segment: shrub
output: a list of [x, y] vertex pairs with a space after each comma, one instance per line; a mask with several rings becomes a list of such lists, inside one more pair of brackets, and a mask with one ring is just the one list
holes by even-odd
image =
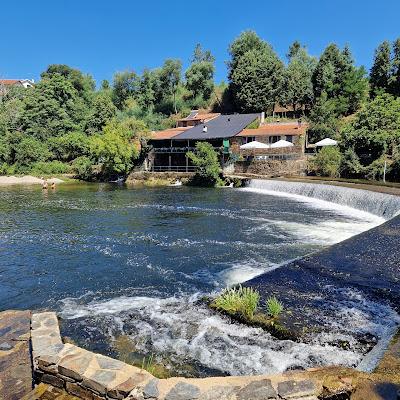
[[268, 313], [271, 317], [276, 318], [280, 315], [283, 310], [283, 306], [275, 296], [271, 297], [269, 297], [266, 303]]
[[252, 319], [256, 310], [257, 309], [260, 297], [258, 291], [247, 287], [242, 287], [240, 284], [238, 287], [234, 288], [225, 289], [225, 291], [215, 299], [215, 303], [216, 307], [229, 313], [239, 313], [248, 319]]
[[34, 162], [39, 161], [45, 161], [49, 159], [52, 155], [48, 148], [46, 144], [39, 140], [32, 137], [27, 136], [20, 141], [15, 147], [15, 162], [22, 166], [27, 166]]
[[40, 161], [33, 164], [32, 167], [31, 171], [35, 174], [39, 175], [41, 174], [45, 175], [56, 174], [63, 174], [71, 172], [71, 167], [67, 164], [60, 161], [54, 160], [55, 161], [46, 162]]
[[364, 171], [364, 168], [360, 162], [360, 160], [353, 148], [348, 148], [343, 151], [341, 166], [342, 176], [349, 177], [361, 177]]
[[4, 163], [0, 164], [0, 175], [12, 175], [16, 173], [14, 165], [8, 165], [7, 163]]
[[382, 156], [375, 160], [365, 168], [366, 178], [372, 180], [378, 180], [383, 177], [385, 168], [385, 163], [389, 172], [390, 171], [392, 163], [392, 161], [388, 159], [386, 155], [382, 155]]
[[86, 156], [82, 156], [75, 159], [72, 164], [72, 169], [76, 177], [83, 180], [91, 180], [93, 177], [93, 164], [91, 160], [87, 157]]
[[210, 143], [204, 142], [196, 142], [196, 152], [188, 152], [187, 156], [197, 168], [196, 174], [193, 180], [192, 179], [192, 184], [197, 184], [203, 186], [223, 186], [224, 184], [220, 176], [221, 172], [220, 163], [218, 158], [218, 154]]
[[82, 155], [87, 154], [89, 145], [88, 141], [88, 137], [83, 133], [78, 131], [73, 131], [58, 137], [52, 137], [48, 140], [48, 144], [50, 149], [57, 159], [65, 161], [70, 161]]
[[309, 171], [314, 173], [320, 176], [335, 177], [339, 177], [341, 168], [342, 156], [339, 149], [334, 146], [326, 146], [321, 149], [309, 162], [308, 167]]

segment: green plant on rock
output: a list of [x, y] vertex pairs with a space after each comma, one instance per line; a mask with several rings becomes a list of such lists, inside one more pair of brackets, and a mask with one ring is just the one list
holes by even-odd
[[229, 313], [238, 313], [242, 314], [245, 318], [252, 319], [257, 308], [259, 303], [260, 296], [257, 290], [239, 285], [238, 287], [230, 288], [224, 290], [224, 292], [215, 299], [215, 304], [217, 308], [225, 311]]
[[283, 306], [281, 302], [274, 296], [270, 297], [269, 297], [266, 303], [268, 313], [272, 318], [276, 318], [279, 317], [279, 316], [283, 310]]
[[142, 369], [145, 370], [151, 374], [155, 375], [154, 374], [155, 368], [154, 358], [154, 354], [153, 353], [148, 357], [143, 357], [142, 364]]

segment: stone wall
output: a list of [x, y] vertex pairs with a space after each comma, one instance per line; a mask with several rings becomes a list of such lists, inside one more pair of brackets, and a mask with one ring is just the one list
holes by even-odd
[[298, 160], [264, 160], [240, 161], [235, 163], [235, 173], [252, 174], [262, 175], [267, 176], [300, 176], [305, 174], [306, 172], [307, 163], [305, 159], [300, 159]]
[[152, 182], [157, 183], [157, 180], [161, 184], [170, 184], [174, 182], [178, 179], [184, 183], [188, 183], [187, 182], [192, 175], [193, 177], [193, 173], [179, 172], [133, 172], [129, 174], [129, 175], [126, 181], [127, 184], [143, 184], [147, 183], [151, 184]]

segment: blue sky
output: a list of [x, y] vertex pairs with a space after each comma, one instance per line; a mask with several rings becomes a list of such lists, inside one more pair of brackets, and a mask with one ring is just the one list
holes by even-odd
[[230, 42], [245, 29], [255, 30], [261, 37], [271, 43], [280, 56], [284, 57], [290, 43], [297, 39], [307, 46], [311, 54], [318, 55], [330, 41], [342, 45], [349, 43], [357, 64], [370, 67], [375, 47], [384, 39], [393, 40], [400, 35], [400, 0], [317, 0], [253, 1], [203, 0], [196, 2], [157, 0], [138, 1], [120, 0], [109, 1], [101, 0], [41, 0], [35, 1], [3, 0], [0, 10], [1, 19], [0, 30], [0, 78], [39, 78], [40, 73], [51, 63], [65, 63], [92, 75], [98, 83], [103, 79], [111, 79], [114, 72], [129, 69], [141, 72], [144, 67], [154, 68], [162, 64], [164, 58], [180, 58], [186, 68], [195, 45], [198, 41], [205, 48], [210, 49], [216, 58], [216, 81], [226, 80], [226, 69], [225, 62], [228, 58], [227, 48]]

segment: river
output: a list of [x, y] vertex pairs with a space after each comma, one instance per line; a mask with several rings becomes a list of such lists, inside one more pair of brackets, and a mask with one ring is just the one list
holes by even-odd
[[[290, 369], [332, 364], [355, 366], [363, 359], [365, 351], [358, 339], [360, 333], [379, 337], [399, 322], [398, 315], [388, 305], [375, 302], [354, 291], [348, 294], [350, 305], [345, 313], [330, 313], [328, 324], [332, 328], [316, 335], [307, 344], [276, 340], [267, 333], [259, 329], [241, 326], [211, 312], [199, 302], [200, 298], [230, 285], [248, 280], [297, 258], [324, 248], [382, 223], [389, 217], [386, 211], [358, 209], [351, 202], [345, 205], [320, 199], [307, 198], [296, 193], [285, 193], [255, 186], [244, 189], [201, 189], [181, 187], [155, 188], [128, 188], [123, 186], [102, 184], [59, 185], [55, 191], [44, 192], [36, 187], [3, 188], [0, 192], [0, 308], [45, 309], [56, 310], [62, 319], [62, 334], [83, 347], [136, 363], [144, 356], [154, 355], [155, 361], [163, 365], [167, 374], [193, 376], [275, 373]], [[339, 339], [349, 344], [346, 349], [336, 346]]]

